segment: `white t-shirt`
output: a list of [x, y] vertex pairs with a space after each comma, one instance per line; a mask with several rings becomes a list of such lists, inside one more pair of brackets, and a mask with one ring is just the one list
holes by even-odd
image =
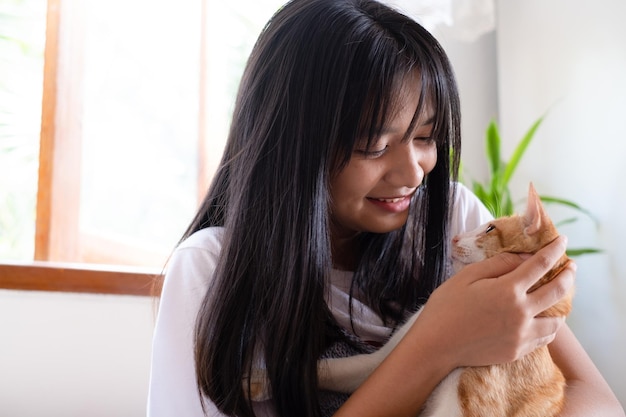
[[[193, 335], [196, 317], [209, 284], [207, 279], [215, 269], [220, 250], [224, 229], [213, 227], [200, 230], [181, 243], [172, 256], [166, 272], [153, 339], [151, 371], [147, 411], [148, 417], [189, 417], [222, 416], [210, 402], [206, 401], [206, 415], [202, 410], [195, 375], [193, 348]], [[474, 228], [492, 218], [490, 214], [475, 196], [462, 184], [458, 184], [456, 199], [454, 203], [451, 230], [452, 235]], [[331, 290], [327, 302], [338, 323], [350, 331], [349, 306], [349, 292], [352, 272], [333, 270], [331, 276]], [[363, 340], [385, 342], [391, 331], [374, 312], [365, 305], [353, 299], [353, 322], [356, 332]], [[255, 413], [259, 416], [274, 416], [270, 401], [255, 403]]]

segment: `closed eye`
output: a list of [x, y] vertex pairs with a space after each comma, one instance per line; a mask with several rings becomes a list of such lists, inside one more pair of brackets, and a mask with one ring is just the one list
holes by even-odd
[[389, 146], [386, 146], [382, 149], [378, 150], [374, 150], [356, 149], [354, 152], [362, 156], [367, 159], [374, 159], [379, 157], [383, 155], [386, 151], [388, 147]]
[[495, 225], [491, 224], [489, 224], [486, 229], [485, 231], [485, 235], [486, 234], [496, 229]]
[[415, 137], [414, 140], [417, 141], [428, 143], [432, 143], [435, 141], [433, 137], [431, 136], [421, 136], [419, 137]]
[[426, 123], [417, 129], [412, 136], [413, 140], [427, 145], [435, 143], [435, 138], [433, 137], [434, 129], [434, 125], [431, 117], [430, 121], [429, 119]]

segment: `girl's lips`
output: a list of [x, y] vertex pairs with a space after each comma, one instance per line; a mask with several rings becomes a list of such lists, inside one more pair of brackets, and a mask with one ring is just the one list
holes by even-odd
[[411, 199], [411, 195], [406, 195], [408, 196], [389, 198], [373, 198], [369, 197], [366, 199], [376, 206], [386, 211], [393, 213], [399, 213], [407, 210], [410, 205]]

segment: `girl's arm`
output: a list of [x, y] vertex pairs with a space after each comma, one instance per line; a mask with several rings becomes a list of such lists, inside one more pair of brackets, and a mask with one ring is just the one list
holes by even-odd
[[[361, 417], [380, 416], [416, 416], [431, 392], [444, 377], [453, 369], [450, 360], [442, 354], [434, 342], [435, 338], [424, 334], [420, 341], [415, 341], [410, 337], [405, 337], [383, 362], [336, 413], [335, 417], [357, 416]], [[413, 328], [420, 328], [419, 316]]]
[[561, 415], [565, 417], [613, 417], [625, 417], [624, 410], [603, 377], [593, 363], [568, 326], [563, 326], [553, 343], [548, 346], [554, 361], [563, 372], [567, 382], [566, 399], [566, 406]]
[[[196, 383], [193, 347], [194, 328], [195, 318], [207, 286], [205, 275], [215, 267], [216, 257], [212, 252], [203, 248], [192, 246], [187, 242], [175, 251], [169, 263], [160, 299], [159, 308], [153, 339], [147, 410], [147, 417], [165, 417], [178, 415], [192, 417], [205, 417], [200, 398], [198, 387]], [[221, 416], [212, 404], [207, 404], [207, 415], [213, 417]]]

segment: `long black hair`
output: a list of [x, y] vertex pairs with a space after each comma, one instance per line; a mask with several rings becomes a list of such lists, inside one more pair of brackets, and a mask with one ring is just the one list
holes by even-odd
[[219, 262], [197, 320], [195, 356], [197, 380], [201, 395], [209, 397], [224, 414], [243, 416], [254, 415], [241, 380], [249, 373], [256, 352], [261, 352], [271, 385], [274, 406], [279, 416], [319, 416], [316, 362], [328, 342], [328, 329], [333, 320], [324, 299], [332, 266], [329, 224], [329, 180], [350, 158], [357, 140], [366, 132], [374, 140], [379, 126], [393, 113], [399, 90], [410, 76], [419, 75], [422, 89], [415, 119], [428, 102], [435, 114], [433, 134], [437, 144], [438, 162], [416, 194], [407, 223], [402, 229], [386, 234], [364, 233], [361, 238], [362, 259], [356, 270], [354, 283], [365, 296], [367, 302], [387, 320], [400, 320], [403, 313], [421, 305], [444, 278], [448, 216], [460, 150], [459, 100], [452, 69], [439, 43], [415, 21], [373, 0], [293, 0], [282, 7], [267, 24], [253, 49], [242, 78], [224, 155], [207, 195], [184, 237], [206, 227], [221, 226], [226, 230]]

